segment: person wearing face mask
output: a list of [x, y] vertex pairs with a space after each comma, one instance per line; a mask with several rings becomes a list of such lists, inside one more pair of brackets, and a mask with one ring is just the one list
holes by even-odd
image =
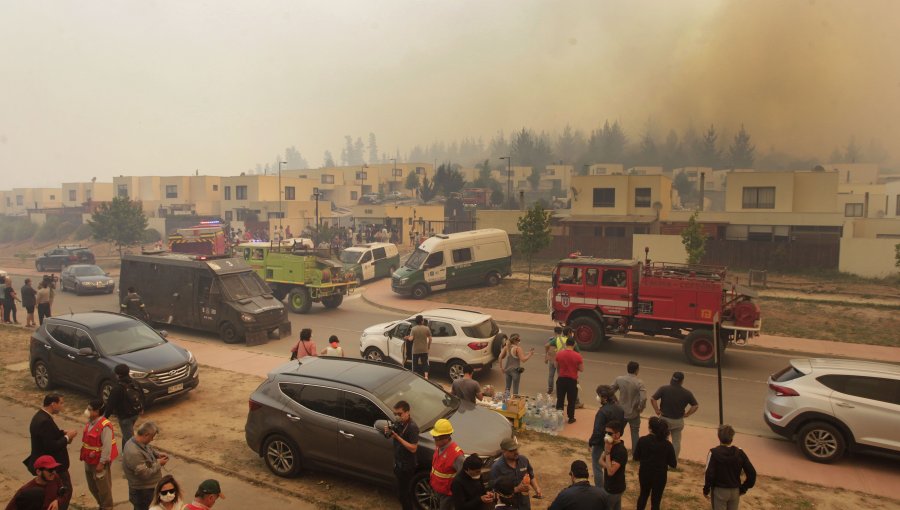
[[110, 469], [110, 465], [119, 455], [112, 423], [102, 415], [103, 409], [103, 403], [99, 400], [92, 400], [85, 411], [85, 415], [88, 420], [84, 428], [80, 458], [84, 462], [86, 478], [89, 490], [97, 502], [100, 510], [112, 510], [114, 505]]
[[452, 499], [454, 506], [456, 510], [481, 510], [485, 504], [494, 502], [493, 493], [487, 493], [481, 478], [482, 474], [483, 462], [477, 455], [471, 455], [463, 461], [462, 471], [455, 476], [451, 485]]
[[599, 460], [604, 448], [603, 442], [605, 431], [609, 423], [613, 421], [624, 423], [624, 410], [618, 403], [615, 397], [615, 393], [612, 387], [607, 385], [599, 385], [596, 391], [597, 393], [596, 398], [601, 406], [598, 410], [595, 416], [593, 431], [588, 443], [591, 450], [592, 466], [594, 473], [594, 484], [598, 487], [603, 487], [604, 483], [604, 475], [603, 470], [600, 465]]
[[149, 510], [181, 510], [185, 503], [182, 498], [182, 492], [180, 486], [172, 475], [165, 475], [157, 484], [154, 493], [152, 504]]
[[624, 421], [613, 420], [606, 425], [605, 432], [603, 452], [600, 457], [599, 462], [604, 471], [604, 480], [603, 491], [607, 498], [607, 510], [621, 510], [621, 502], [622, 496], [626, 489], [626, 467], [628, 459], [628, 453], [621, 438], [624, 427]]

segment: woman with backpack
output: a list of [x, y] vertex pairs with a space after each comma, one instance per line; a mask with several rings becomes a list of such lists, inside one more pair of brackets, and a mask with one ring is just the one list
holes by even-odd
[[512, 389], [512, 394], [518, 394], [521, 375], [524, 370], [523, 364], [529, 360], [534, 355], [535, 349], [531, 348], [527, 353], [523, 353], [519, 344], [521, 340], [519, 334], [512, 334], [502, 351], [500, 357], [501, 367], [505, 375], [505, 390], [508, 394]]

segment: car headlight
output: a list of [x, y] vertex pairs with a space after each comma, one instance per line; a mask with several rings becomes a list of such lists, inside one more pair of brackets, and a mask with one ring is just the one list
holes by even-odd
[[186, 351], [188, 356], [188, 363], [193, 364], [195, 363], [195, 359], [194, 356], [190, 350]]
[[107, 283], [107, 285], [114, 285], [114, 280], [108, 280]]
[[245, 313], [242, 313], [240, 317], [243, 322], [254, 322], [257, 320], [256, 319], [253, 315]]
[[133, 370], [129, 370], [129, 376], [134, 379], [142, 379], [147, 377], [148, 376], [148, 372], [139, 371]]
[[406, 284], [408, 282], [409, 278], [408, 277], [406, 278], [401, 278], [399, 282], [402, 285]]

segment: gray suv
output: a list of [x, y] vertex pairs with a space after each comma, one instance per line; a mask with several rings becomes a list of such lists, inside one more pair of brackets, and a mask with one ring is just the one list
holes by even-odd
[[[411, 490], [420, 508], [431, 508], [432, 494], [428, 481], [434, 444], [430, 431], [438, 419], [448, 418], [454, 427], [453, 438], [466, 454], [478, 454], [488, 464], [498, 457], [500, 441], [513, 435], [511, 425], [505, 418], [492, 411], [458, 399], [434, 384], [401, 367], [361, 359], [306, 357], [275, 368], [251, 396], [245, 432], [248, 446], [262, 457], [267, 467], [277, 476], [290, 477], [297, 475], [301, 468], [320, 468], [399, 490]], [[394, 476], [392, 440], [386, 438], [375, 422], [382, 426], [393, 416], [392, 407], [401, 399], [409, 402], [413, 419], [421, 431], [417, 453], [419, 469], [410, 487], [397, 488]]]
[[900, 366], [884, 363], [834, 359], [793, 359], [786, 368], [770, 376], [764, 414], [765, 421], [773, 431], [789, 439], [795, 439], [804, 455], [811, 460], [822, 463], [831, 463], [841, 458], [846, 451], [869, 451], [900, 454], [900, 429], [897, 425], [900, 414]]

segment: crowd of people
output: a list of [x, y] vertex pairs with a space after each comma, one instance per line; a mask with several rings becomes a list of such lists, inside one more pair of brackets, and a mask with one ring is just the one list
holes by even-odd
[[[20, 304], [25, 310], [25, 327], [35, 327], [39, 324], [43, 324], [44, 319], [51, 316], [51, 306], [55, 297], [56, 277], [49, 275], [44, 277], [35, 289], [30, 278], [25, 278], [19, 293], [15, 289], [12, 278], [8, 276], [0, 277], [0, 313], [4, 324], [20, 324], [18, 317], [18, 308]], [[38, 322], [35, 321], [35, 310], [38, 315]]]

